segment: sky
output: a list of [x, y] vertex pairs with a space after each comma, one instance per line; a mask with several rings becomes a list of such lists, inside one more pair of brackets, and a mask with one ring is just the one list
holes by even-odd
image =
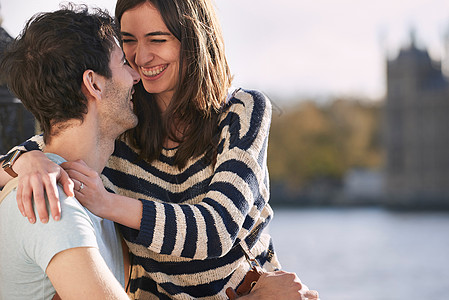
[[[432, 58], [438, 60], [445, 59], [444, 38], [449, 32], [449, 1], [445, 0], [337, 0], [215, 0], [217, 12], [221, 22], [225, 40], [227, 57], [234, 77], [234, 86], [260, 90], [282, 103], [306, 99], [327, 99], [331, 97], [359, 97], [374, 100], [382, 99], [385, 94], [385, 72], [386, 60], [394, 58], [400, 49], [409, 45], [411, 29], [415, 30], [419, 47], [428, 49]], [[3, 19], [2, 26], [14, 37], [19, 34], [27, 19], [37, 12], [56, 10], [59, 6], [60, 0], [0, 0], [0, 14]], [[106, 9], [113, 14], [115, 4], [115, 0], [74, 0], [73, 3], [84, 3]]]

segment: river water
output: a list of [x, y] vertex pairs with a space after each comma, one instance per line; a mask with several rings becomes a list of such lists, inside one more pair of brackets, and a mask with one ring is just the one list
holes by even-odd
[[443, 300], [449, 299], [449, 212], [395, 212], [378, 208], [315, 208], [274, 208], [275, 216], [270, 225], [269, 231], [273, 238], [278, 255], [284, 270], [294, 271], [309, 288], [319, 290], [321, 300], [399, 300], [420, 299]]

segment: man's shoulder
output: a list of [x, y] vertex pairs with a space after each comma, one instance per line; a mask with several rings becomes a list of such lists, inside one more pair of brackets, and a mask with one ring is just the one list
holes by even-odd
[[[5, 191], [8, 187], [6, 185], [1, 193], [3, 198], [3, 202], [0, 202], [1, 214], [9, 216], [7, 217], [8, 222], [13, 224], [17, 230], [23, 230], [23, 234], [39, 234], [40, 231], [47, 233], [53, 232], [56, 236], [67, 234], [68, 229], [74, 236], [80, 228], [84, 230], [92, 228], [93, 233], [93, 223], [86, 210], [74, 197], [68, 197], [64, 192], [62, 187], [58, 186], [59, 200], [61, 207], [61, 219], [56, 221], [51, 217], [51, 213], [48, 205], [48, 201], [46, 201], [47, 211], [50, 217], [48, 223], [44, 224], [38, 220], [35, 224], [31, 224], [27, 219], [22, 216], [18, 208], [16, 199], [17, 191], [16, 189], [17, 185], [12, 184], [9, 191]], [[36, 207], [34, 206], [36, 216], [38, 216]]]

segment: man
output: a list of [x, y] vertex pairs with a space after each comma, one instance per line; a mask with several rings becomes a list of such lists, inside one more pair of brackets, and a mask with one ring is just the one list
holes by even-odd
[[[127, 65], [117, 41], [111, 17], [99, 10], [92, 14], [84, 7], [62, 9], [52, 13], [39, 14], [29, 21], [22, 35], [6, 52], [0, 68], [8, 75], [7, 82], [11, 90], [35, 116], [43, 130], [47, 156], [58, 163], [68, 160], [82, 160], [100, 174], [113, 149], [115, 140], [122, 132], [137, 125], [137, 118], [133, 112], [131, 98], [134, 84], [139, 80], [138, 74]], [[59, 194], [61, 206], [64, 214], [59, 222], [50, 219], [47, 224], [30, 224], [19, 212], [16, 201], [16, 191], [12, 190], [4, 199], [0, 206], [0, 299], [51, 299], [57, 293], [63, 299], [128, 299], [124, 289], [124, 268], [120, 240], [113, 223], [92, 215], [79, 204], [75, 198], [69, 197], [61, 190]]]

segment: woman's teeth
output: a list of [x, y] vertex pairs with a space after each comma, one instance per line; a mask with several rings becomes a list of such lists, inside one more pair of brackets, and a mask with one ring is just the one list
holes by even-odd
[[163, 72], [168, 66], [169, 65], [162, 65], [164, 66], [160, 66], [149, 68], [147, 68], [141, 67], [142, 72], [145, 76], [152, 77], [156, 76]]

